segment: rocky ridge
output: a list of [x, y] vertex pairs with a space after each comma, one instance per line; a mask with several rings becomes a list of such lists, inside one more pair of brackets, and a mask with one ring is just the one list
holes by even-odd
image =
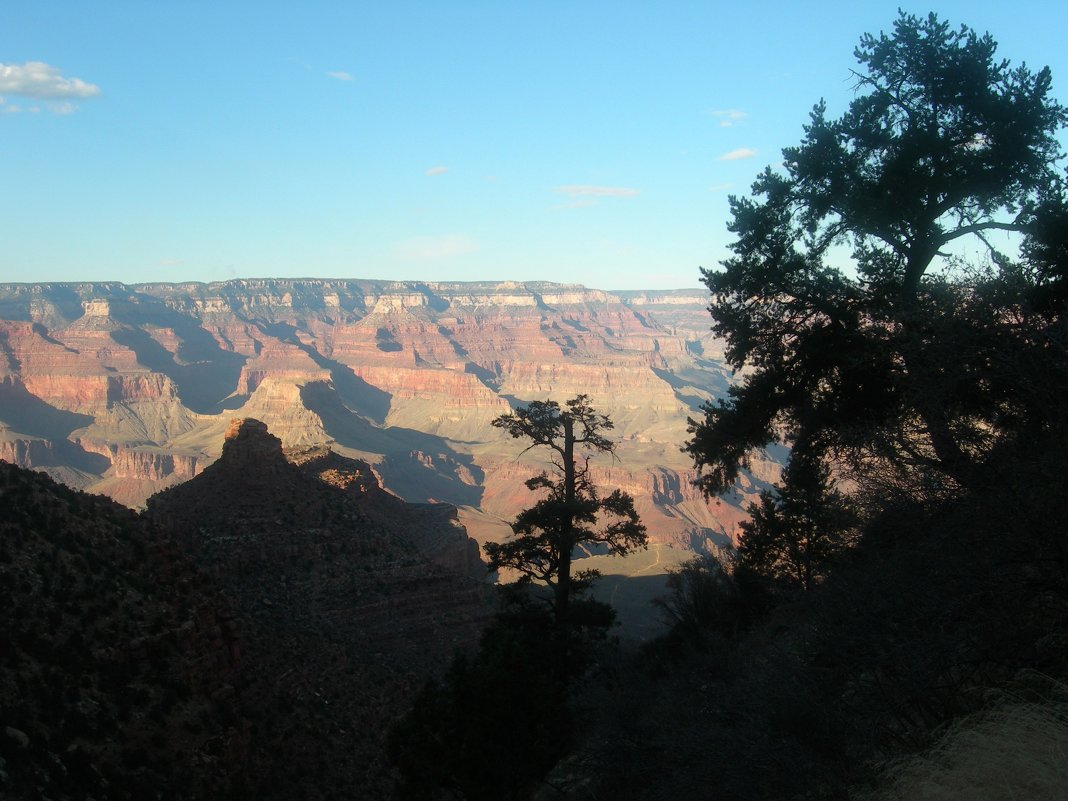
[[290, 457], [261, 421], [237, 418], [229, 424], [220, 458], [192, 480], [150, 497], [145, 516], [172, 531], [194, 561], [214, 576], [243, 621], [242, 653], [254, 671], [244, 671], [233, 680], [237, 694], [253, 708], [293, 710], [282, 719], [266, 715], [258, 721], [261, 738], [251, 758], [260, 779], [259, 798], [288, 798], [299, 792], [315, 797], [383, 797], [391, 781], [382, 753], [382, 738], [390, 721], [403, 711], [411, 694], [427, 677], [441, 672], [455, 651], [473, 647], [490, 613], [485, 565], [477, 558], [477, 547], [450, 518], [448, 510], [411, 507], [382, 491], [368, 465], [321, 449]]
[[0, 463], [0, 603], [5, 611], [0, 617], [0, 797], [69, 799], [198, 798], [227, 797], [245, 782], [252, 737], [249, 725], [231, 685], [240, 669], [242, 629], [231, 606], [207, 573], [187, 559], [166, 531], [107, 498], [76, 492], [43, 475]]
[[220, 457], [192, 480], [153, 496], [142, 515], [100, 496], [77, 492], [26, 469], [0, 463], [0, 598], [7, 613], [0, 617], [0, 797], [68, 799], [389, 798], [392, 778], [382, 752], [385, 732], [424, 681], [442, 672], [455, 651], [473, 647], [490, 612], [485, 566], [449, 507], [410, 506], [382, 490], [369, 465], [320, 449], [295, 454], [292, 462], [261, 421], [235, 418], [229, 425]]

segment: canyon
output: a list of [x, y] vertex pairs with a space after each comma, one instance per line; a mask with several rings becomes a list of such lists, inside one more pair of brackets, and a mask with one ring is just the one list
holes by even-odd
[[746, 499], [777, 476], [777, 454], [756, 461], [735, 497], [709, 502], [692, 485], [693, 465], [680, 449], [687, 438], [687, 418], [699, 415], [702, 404], [725, 395], [735, 377], [723, 361], [722, 344], [711, 335], [706, 296], [699, 290], [613, 292], [545, 282], [415, 282], [325, 279], [244, 279], [210, 284], [30, 283], [0, 285], [0, 460], [46, 472], [59, 481], [140, 509], [154, 493], [190, 480], [216, 461], [232, 418], [260, 419], [288, 450], [322, 448], [366, 464], [382, 487], [407, 502], [449, 504], [477, 543], [505, 538], [514, 515], [533, 501], [523, 482], [546, 467], [545, 459], [491, 426], [492, 419], [532, 400], [565, 400], [583, 392], [615, 423], [616, 454], [592, 462], [598, 485], [630, 491], [654, 543], [689, 551], [712, 551], [734, 542]]

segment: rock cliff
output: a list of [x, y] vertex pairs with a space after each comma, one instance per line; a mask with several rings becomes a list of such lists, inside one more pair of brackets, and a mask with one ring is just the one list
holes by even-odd
[[[218, 458], [228, 421], [236, 415], [263, 420], [285, 448], [326, 447], [371, 466], [387, 490], [409, 502], [449, 502], [476, 540], [506, 536], [508, 520], [531, 501], [520, 479], [541, 469], [534, 454], [524, 455], [489, 422], [521, 402], [586, 394], [616, 423], [618, 458], [603, 480], [634, 492], [654, 541], [686, 546], [735, 536], [740, 501], [708, 504], [689, 488], [691, 464], [678, 450], [687, 437], [686, 422], [707, 400], [723, 395], [733, 378], [722, 362], [722, 345], [710, 335], [705, 296], [698, 290], [666, 292], [611, 292], [543, 282], [474, 283], [264, 279], [205, 284], [0, 284], [0, 459], [45, 470], [63, 481], [140, 507], [152, 492], [191, 479]], [[759, 463], [743, 493], [759, 489], [777, 468]]]

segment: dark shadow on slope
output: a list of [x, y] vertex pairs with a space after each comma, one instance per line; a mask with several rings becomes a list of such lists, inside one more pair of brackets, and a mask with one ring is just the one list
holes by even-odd
[[174, 361], [174, 355], [167, 350], [143, 330], [139, 328], [124, 328], [111, 332], [111, 337], [119, 344], [133, 351], [137, 358], [138, 363], [156, 372], [166, 375], [174, 380], [181, 367]]
[[438, 333], [447, 340], [458, 357], [466, 360], [464, 371], [475, 376], [482, 383], [495, 393], [499, 390], [501, 382], [500, 375], [470, 360], [469, 351], [460, 344], [455, 338], [452, 330], [444, 326], [438, 326]]
[[[72, 287], [59, 284], [49, 284], [42, 299], [58, 313], [58, 320], [50, 315], [46, 316], [46, 320], [52, 328], [62, 328], [81, 318], [84, 314], [83, 299]], [[24, 317], [20, 317], [17, 319], [32, 319], [28, 314]]]
[[381, 327], [376, 330], [375, 338], [376, 342], [376, 347], [383, 352], [398, 352], [403, 350], [403, 345], [397, 341], [393, 333], [386, 328]]
[[718, 371], [709, 370], [706, 374], [702, 373], [703, 380], [691, 382], [677, 374], [667, 370], [653, 367], [652, 371], [662, 380], [671, 386], [677, 398], [695, 412], [699, 412], [706, 401], [704, 397], [696, 391], [696, 387], [700, 386], [702, 390], [710, 393], [715, 397], [725, 397], [730, 384], [726, 377], [719, 375]]
[[58, 409], [32, 394], [19, 382], [6, 380], [0, 382], [0, 420], [19, 432], [48, 439], [64, 439], [74, 430], [91, 425], [94, 419], [91, 415], [81, 414]]
[[589, 333], [590, 329], [586, 326], [580, 323], [577, 319], [566, 317], [562, 317], [561, 320], [566, 324], [576, 330], [585, 333]]
[[696, 527], [688, 531], [689, 539], [689, 548], [698, 554], [703, 553], [717, 554], [708, 550], [707, 543], [711, 542], [714, 548], [727, 549], [734, 547], [730, 537], [722, 532], [706, 527]]
[[523, 400], [514, 395], [502, 393], [498, 393], [499, 397], [505, 400], [513, 411], [522, 406], [525, 406], [531, 401], [527, 400]]
[[248, 357], [221, 348], [213, 336], [194, 321], [186, 318], [180, 318], [180, 323], [173, 327], [182, 342], [176, 355], [184, 363], [179, 382], [179, 392], [184, 404], [193, 411], [208, 414], [213, 413], [219, 408], [219, 404], [237, 388], [242, 369]]
[[294, 325], [290, 323], [282, 321], [271, 322], [267, 321], [257, 320], [258, 321], [248, 321], [264, 333], [283, 341], [299, 344], [299, 339], [297, 336], [298, 328]]
[[[0, 420], [14, 432], [50, 442], [54, 453], [54, 465], [67, 466], [90, 473], [101, 474], [112, 465], [108, 457], [88, 451], [67, 439], [72, 431], [89, 425], [94, 421], [91, 416], [67, 411], [56, 408], [28, 392], [22, 384], [11, 381], [0, 381]], [[36, 467], [50, 466], [52, 460], [35, 458]]]
[[21, 370], [21, 363], [10, 346], [8, 333], [0, 330], [0, 354], [2, 354], [8, 370], [17, 373]]
[[440, 314], [449, 308], [450, 304], [449, 301], [436, 294], [427, 284], [420, 282], [415, 286], [427, 299], [427, 306], [433, 311]]
[[379, 424], [383, 424], [391, 408], [392, 395], [370, 384], [355, 374], [351, 368], [343, 363], [325, 356], [314, 347], [301, 341], [294, 326], [283, 322], [270, 325], [260, 325], [261, 330], [298, 348], [311, 358], [318, 367], [329, 371], [334, 388], [344, 405], [358, 414]]
[[320, 356], [322, 366], [330, 370], [334, 387], [346, 406], [376, 423], [383, 424], [390, 411], [392, 398], [391, 394], [373, 386], [357, 375], [345, 364]]
[[571, 355], [577, 348], [575, 341], [570, 335], [564, 332], [557, 321], [554, 321], [549, 325], [542, 324], [542, 331], [548, 339], [559, 347], [564, 355]]
[[229, 411], [233, 411], [242, 408], [249, 400], [251, 395], [247, 393], [241, 394], [232, 394], [221, 401], [217, 406], [218, 413]]
[[456, 354], [463, 359], [469, 358], [469, 353], [454, 337], [453, 331], [446, 327], [439, 325], [437, 329], [439, 334], [448, 341]]
[[501, 385], [501, 377], [497, 374], [473, 362], [468, 361], [465, 365], [464, 371], [475, 376], [482, 384], [495, 393], [498, 393]]
[[[140, 319], [132, 326], [113, 331], [111, 335], [116, 342], [134, 351], [139, 363], [152, 370], [166, 375], [175, 383], [180, 400], [188, 409], [201, 414], [216, 414], [225, 407], [223, 401], [236, 390], [246, 356], [221, 349], [214, 337], [190, 318], [165, 310], [161, 319]], [[149, 323], [172, 328], [181, 342], [176, 353], [171, 353], [139, 326]]]
[[346, 405], [334, 386], [326, 382], [312, 382], [301, 388], [301, 400], [305, 407], [317, 414], [323, 422], [325, 432], [342, 446], [367, 452], [381, 454], [384, 458], [377, 468], [386, 487], [408, 502], [442, 501], [456, 505], [479, 506], [482, 498], [484, 475], [471, 456], [456, 452], [444, 438], [401, 427], [377, 428]]
[[72, 348], [64, 343], [56, 339], [49, 334], [48, 330], [43, 324], [37, 323], [33, 323], [31, 328], [34, 333], [50, 344], [58, 346], [70, 353], [77, 354], [81, 353], [76, 349]]

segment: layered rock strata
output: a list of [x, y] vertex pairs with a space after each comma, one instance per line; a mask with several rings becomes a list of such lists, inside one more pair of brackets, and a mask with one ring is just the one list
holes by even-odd
[[[690, 490], [691, 466], [679, 449], [687, 437], [686, 422], [704, 402], [724, 394], [733, 378], [722, 362], [722, 346], [711, 335], [702, 292], [610, 292], [544, 282], [438, 283], [306, 279], [302, 280], [242, 280], [211, 284], [0, 284], [0, 458], [46, 470], [63, 481], [140, 506], [156, 490], [191, 479], [218, 457], [226, 428], [234, 414], [263, 420], [286, 448], [326, 447], [372, 466], [386, 489], [407, 501], [450, 503], [476, 540], [507, 536], [507, 521], [531, 501], [518, 478], [541, 470], [537, 453], [524, 454], [489, 423], [521, 402], [586, 394], [616, 423], [617, 460], [604, 467], [605, 487], [625, 486], [635, 493], [654, 541], [682, 545], [733, 537], [741, 513], [732, 502], [710, 505]], [[758, 490], [777, 470], [773, 462], [758, 465], [743, 493]]]

